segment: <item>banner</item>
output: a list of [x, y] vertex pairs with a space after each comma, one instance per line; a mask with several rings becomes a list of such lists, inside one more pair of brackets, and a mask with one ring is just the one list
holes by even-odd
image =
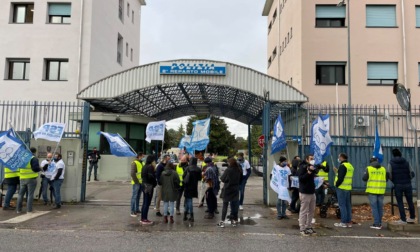
[[284, 200], [289, 202], [290, 204], [291, 200], [291, 199], [288, 188], [289, 186], [289, 179], [288, 179], [290, 172], [290, 168], [289, 170], [279, 167], [281, 166], [276, 165], [273, 167], [272, 174], [270, 183], [270, 187], [278, 194], [278, 199]]
[[113, 155], [120, 157], [134, 157], [137, 155], [133, 151], [130, 146], [120, 135], [116, 134], [99, 131], [97, 134], [99, 135], [102, 134], [107, 140], [110, 146], [110, 150]]
[[279, 114], [277, 119], [274, 125], [272, 142], [271, 153], [272, 154], [273, 154], [286, 148], [287, 143], [286, 142], [286, 137], [284, 131], [284, 125], [281, 118], [281, 115]]
[[[290, 177], [291, 179], [291, 187], [298, 188], [299, 188], [299, 180], [298, 176], [292, 176]], [[324, 178], [322, 177], [315, 177], [314, 179], [315, 185], [315, 189], [317, 189], [323, 184], [324, 180]]]
[[56, 142], [60, 142], [65, 129], [65, 123], [49, 122], [51, 123], [46, 123], [33, 133], [35, 140], [39, 138], [47, 140]]
[[332, 144], [332, 140], [329, 133], [329, 116], [328, 114], [324, 116], [319, 115], [317, 119], [312, 123], [311, 136], [310, 148], [312, 153], [314, 154], [315, 164], [319, 164], [323, 162], [326, 156], [330, 154], [330, 147]]
[[145, 140], [150, 143], [151, 143], [151, 140], [157, 140], [164, 141], [165, 131], [165, 120], [161, 121], [155, 122], [149, 122], [146, 129], [146, 138]]
[[210, 121], [210, 118], [206, 119], [200, 120], [193, 122], [193, 130], [192, 132], [190, 146], [191, 150], [205, 150], [209, 142]]
[[26, 149], [26, 147], [23, 142], [19, 139], [15, 137], [15, 134], [11, 128], [7, 132], [0, 133], [0, 161], [4, 167], [11, 169], [12, 171], [16, 171], [18, 168], [25, 167], [31, 159], [33, 155], [30, 151]]
[[381, 146], [379, 134], [378, 130], [378, 126], [376, 124], [375, 138], [373, 154], [373, 157], [377, 158], [379, 163], [382, 163], [384, 155], [383, 154], [382, 148]]

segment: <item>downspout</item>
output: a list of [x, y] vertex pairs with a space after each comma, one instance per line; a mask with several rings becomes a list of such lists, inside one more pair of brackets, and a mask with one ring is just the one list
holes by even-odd
[[401, 0], [401, 8], [402, 22], [402, 26], [403, 52], [403, 67], [404, 81], [404, 85], [407, 90], [407, 64], [406, 45], [406, 39], [405, 20], [405, 7], [404, 0]]
[[79, 41], [78, 62], [77, 81], [78, 81], [77, 86], [77, 94], [79, 94], [81, 87], [81, 66], [82, 68], [81, 61], [82, 47], [83, 29], [83, 24], [84, 6], [84, 0], [81, 0], [81, 8], [80, 25], [79, 29], [80, 31]]

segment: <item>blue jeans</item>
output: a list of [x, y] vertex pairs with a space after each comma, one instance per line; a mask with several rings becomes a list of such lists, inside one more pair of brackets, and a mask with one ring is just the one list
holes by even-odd
[[142, 192], [142, 185], [140, 184], [133, 184], [132, 189], [131, 207], [131, 213], [135, 213], [139, 212], [140, 208], [139, 209], [140, 196]]
[[403, 200], [403, 195], [404, 193], [409, 208], [409, 212], [410, 216], [411, 219], [415, 219], [415, 210], [413, 202], [412, 185], [410, 184], [396, 184], [394, 185], [395, 189], [395, 193], [399, 211], [401, 220], [406, 222], [406, 217]]
[[44, 202], [47, 203], [48, 201], [48, 188], [50, 184], [50, 179], [46, 177], [42, 178], [41, 184], [42, 190], [42, 197]]
[[340, 209], [341, 215], [341, 222], [344, 223], [350, 223], [352, 218], [352, 209], [350, 195], [351, 195], [351, 191], [349, 190], [345, 190], [338, 188], [336, 189], [337, 193], [338, 203]]
[[185, 213], [193, 214], [193, 200], [194, 199], [190, 198], [185, 197]]
[[89, 169], [88, 178], [90, 180], [92, 169], [93, 167], [94, 171], [94, 179], [97, 179], [97, 173], [98, 165], [97, 163], [93, 164], [92, 163], [89, 165]]
[[175, 202], [173, 201], [164, 201], [164, 216], [167, 216], [168, 210], [170, 214], [170, 216], [174, 216], [174, 208]]
[[372, 211], [372, 213], [374, 220], [374, 225], [380, 225], [382, 224], [383, 210], [383, 205], [384, 195], [382, 194], [369, 194], [368, 197]]
[[279, 199], [278, 198], [276, 206], [277, 208], [277, 217], [285, 217], [286, 215], [286, 209], [287, 201]]
[[63, 179], [59, 179], [57, 180], [53, 180], [52, 182], [54, 190], [55, 205], [60, 206], [62, 205], [61, 198], [61, 186], [63, 182]]
[[245, 187], [248, 179], [250, 175], [250, 172], [248, 172], [246, 176], [244, 176], [241, 182], [239, 189], [240, 193], [239, 198], [240, 196], [239, 201], [239, 205], [243, 206], [244, 197]]
[[5, 197], [4, 207], [10, 207], [10, 204], [11, 200], [17, 189], [17, 184], [8, 184], [7, 187], [7, 191]]
[[153, 195], [153, 190], [151, 195], [145, 192], [145, 188], [142, 188], [143, 192], [143, 202], [141, 216], [141, 220], [147, 220], [148, 214], [148, 213], [152, 199]]
[[20, 180], [20, 187], [17, 204], [17, 210], [18, 212], [22, 211], [22, 207], [24, 195], [27, 193], [27, 212], [32, 212], [34, 194], [37, 182], [36, 178], [31, 178], [33, 179], [24, 179]]

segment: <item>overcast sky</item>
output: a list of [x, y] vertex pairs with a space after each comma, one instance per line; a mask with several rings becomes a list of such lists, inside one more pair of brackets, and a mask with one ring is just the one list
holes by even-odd
[[[141, 25], [140, 64], [145, 64], [163, 60], [186, 59], [205, 59], [229, 62], [251, 68], [266, 74], [266, 60], [267, 18], [262, 16], [262, 12], [265, 0], [146, 0], [146, 6], [142, 7]], [[237, 136], [247, 137], [247, 126], [239, 122], [225, 118], [231, 132]], [[185, 126], [187, 116], [167, 122], [167, 127], [177, 129], [182, 122]]]

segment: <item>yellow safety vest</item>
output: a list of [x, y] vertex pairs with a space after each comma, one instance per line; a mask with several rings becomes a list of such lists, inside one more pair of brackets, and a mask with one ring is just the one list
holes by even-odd
[[[321, 177], [325, 178], [324, 179], [324, 181], [328, 181], [328, 173], [323, 170], [324, 169], [320, 169], [318, 172], [318, 176]], [[326, 167], [327, 163], [325, 160], [323, 163], [320, 164], [325, 167]]]
[[366, 193], [377, 194], [385, 194], [386, 186], [386, 170], [382, 165], [381, 168], [375, 168], [371, 166], [368, 166], [367, 169], [368, 175], [369, 173], [369, 178], [367, 182]]
[[[138, 160], [136, 160], [132, 161], [136, 164], [137, 171], [136, 176], [139, 181], [140, 184], [142, 184], [142, 179], [141, 174], [143, 166], [142, 162]], [[132, 185], [135, 184], [134, 180], [131, 180], [131, 183]]]
[[[342, 183], [338, 188], [342, 189], [343, 190], [352, 190], [352, 182], [354, 170], [353, 166], [350, 163], [346, 162], [345, 163], [341, 163], [347, 168], [347, 170], [346, 174]], [[335, 178], [334, 184], [337, 182], [338, 178], [338, 171]]]
[[[30, 179], [39, 177], [37, 172], [33, 172], [31, 166], [31, 161], [29, 161], [26, 167], [22, 168], [19, 168], [20, 178], [20, 180], [25, 179]], [[32, 160], [33, 156], [31, 159]]]
[[13, 171], [10, 169], [6, 167], [4, 167], [4, 178], [12, 178], [19, 177], [19, 169], [16, 170], [18, 171]]
[[183, 177], [184, 171], [182, 167], [180, 166], [180, 162], [176, 167], [176, 171], [179, 176], [180, 182], [179, 186], [180, 185], [181, 186], [183, 185], [182, 181], [183, 183]]

